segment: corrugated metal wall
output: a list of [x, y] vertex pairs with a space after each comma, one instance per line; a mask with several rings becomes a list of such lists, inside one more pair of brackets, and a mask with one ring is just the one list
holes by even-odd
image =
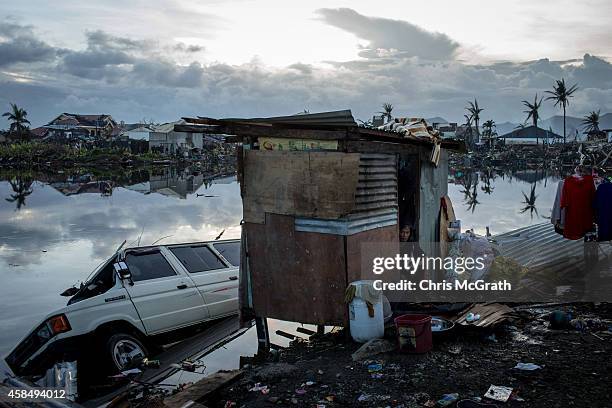
[[438, 166], [436, 167], [428, 162], [428, 157], [422, 157], [421, 160], [425, 164], [421, 166], [420, 181], [419, 229], [419, 244], [425, 253], [430, 256], [434, 256], [439, 250], [439, 223], [440, 199], [447, 194], [448, 190], [447, 180], [448, 176], [448, 154], [446, 150], [442, 150]]
[[393, 154], [362, 154], [360, 156], [358, 184], [355, 193], [355, 207], [349, 215], [335, 220], [328, 220], [309, 218], [296, 218], [295, 223], [296, 231], [313, 232], [343, 235], [350, 235], [369, 230], [397, 224], [398, 213], [397, 182], [397, 156]]

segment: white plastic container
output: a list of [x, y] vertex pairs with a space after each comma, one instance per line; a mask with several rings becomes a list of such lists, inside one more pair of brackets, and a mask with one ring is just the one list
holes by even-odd
[[[382, 295], [380, 295], [377, 302], [373, 303], [374, 316], [370, 317], [366, 301], [356, 295], [349, 304], [349, 325], [351, 335], [354, 341], [363, 343], [376, 338], [382, 338], [384, 335], [384, 317], [383, 310]], [[357, 281], [350, 283], [355, 286], [368, 285], [372, 286], [372, 281]]]

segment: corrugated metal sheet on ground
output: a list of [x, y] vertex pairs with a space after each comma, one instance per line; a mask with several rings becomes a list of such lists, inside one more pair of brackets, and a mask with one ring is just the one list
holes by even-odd
[[361, 154], [359, 166], [359, 177], [355, 195], [355, 207], [348, 216], [334, 220], [329, 220], [310, 218], [295, 218], [295, 224], [296, 231], [325, 233], [343, 235], [350, 235], [360, 232], [397, 224], [397, 159], [395, 155], [387, 154]]
[[[553, 269], [560, 274], [584, 267], [584, 240], [569, 240], [556, 233], [552, 224], [548, 223], [541, 223], [501, 234], [493, 237], [494, 242], [493, 247], [502, 255], [513, 259], [520, 264], [529, 268], [533, 271], [543, 269], [549, 270]], [[605, 244], [600, 244], [598, 253], [600, 261], [612, 253], [612, 246]]]

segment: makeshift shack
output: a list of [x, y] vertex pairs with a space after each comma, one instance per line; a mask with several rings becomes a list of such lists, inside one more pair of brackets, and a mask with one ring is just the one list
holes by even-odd
[[464, 149], [462, 142], [437, 138], [434, 133], [428, 133], [425, 122], [421, 121], [421, 129], [416, 134], [403, 125], [402, 131], [367, 128], [357, 125], [349, 110], [343, 111], [270, 118], [242, 119], [185, 118], [184, 131], [203, 131], [236, 136], [227, 139], [242, 143], [238, 151], [238, 175], [243, 203], [243, 217], [241, 279], [241, 309], [243, 316], [264, 317], [320, 325], [346, 325], [347, 319], [344, 292], [349, 283], [360, 278], [360, 249], [362, 242], [398, 242], [399, 227], [409, 225], [422, 248], [427, 254], [437, 253], [440, 234], [440, 201], [447, 193], [448, 158], [447, 149]]

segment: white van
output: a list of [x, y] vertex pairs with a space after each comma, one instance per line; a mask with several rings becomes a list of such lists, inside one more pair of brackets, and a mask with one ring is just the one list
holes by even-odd
[[240, 252], [240, 240], [220, 240], [216, 241], [131, 248], [120, 250], [97, 269], [87, 281], [78, 288], [69, 288], [62, 295], [71, 297], [66, 306], [52, 312], [24, 338], [5, 359], [16, 375], [38, 375], [57, 361], [73, 361], [82, 352], [102, 350], [101, 358], [111, 371], [121, 371], [132, 366], [148, 354], [148, 346], [154, 344], [159, 335], [204, 322], [238, 313], [238, 283]]

